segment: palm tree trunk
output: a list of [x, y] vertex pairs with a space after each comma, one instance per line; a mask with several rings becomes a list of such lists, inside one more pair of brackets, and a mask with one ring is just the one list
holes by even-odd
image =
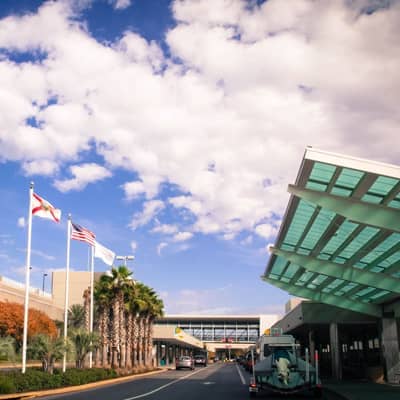
[[132, 339], [133, 333], [133, 314], [130, 312], [127, 317], [127, 328], [126, 349], [126, 367], [129, 371], [132, 367], [132, 343], [133, 337]]
[[148, 325], [148, 353], [149, 367], [153, 367], [153, 324], [153, 319], [151, 318], [149, 318]]
[[119, 368], [119, 359], [118, 355], [120, 344], [120, 340], [119, 336], [120, 332], [120, 325], [119, 310], [120, 312], [119, 298], [117, 297], [113, 299], [112, 307], [113, 311], [112, 328], [112, 360], [111, 364], [112, 368]]
[[103, 368], [105, 368], [109, 367], [108, 357], [109, 337], [109, 308], [105, 306], [102, 310], [101, 315], [101, 323], [100, 325], [101, 329], [100, 333], [101, 337], [101, 346], [102, 354], [101, 359]]
[[139, 326], [138, 317], [134, 315], [133, 320], [133, 328], [132, 347], [132, 355], [133, 365], [135, 368], [138, 364], [138, 348], [139, 330]]
[[147, 316], [144, 321], [144, 363], [146, 368], [150, 367], [149, 346], [150, 348], [149, 339], [149, 316]]
[[125, 369], [126, 365], [126, 317], [123, 292], [121, 293], [119, 297], [120, 313], [119, 312], [120, 320], [120, 357], [120, 367]]
[[90, 288], [89, 288], [85, 290], [83, 295], [84, 301], [84, 322], [85, 326], [84, 326], [87, 331], [89, 331], [90, 325]]
[[146, 337], [145, 330], [145, 320], [144, 318], [140, 318], [139, 323], [139, 355], [140, 359], [139, 360], [139, 366], [143, 368], [145, 361], [145, 341]]

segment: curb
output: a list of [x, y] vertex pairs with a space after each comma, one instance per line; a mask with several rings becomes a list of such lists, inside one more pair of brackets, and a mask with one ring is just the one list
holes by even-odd
[[67, 393], [95, 388], [133, 380], [143, 377], [162, 373], [167, 371], [167, 369], [159, 369], [159, 370], [142, 373], [131, 375], [110, 379], [103, 380], [75, 386], [69, 386], [60, 388], [29, 392], [8, 394], [4, 395], [0, 395], [0, 400], [7, 400], [22, 399], [26, 400], [41, 396], [52, 395]]

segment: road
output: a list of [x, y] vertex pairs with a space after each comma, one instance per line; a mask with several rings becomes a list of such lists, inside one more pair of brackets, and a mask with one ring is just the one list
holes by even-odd
[[[155, 400], [244, 400], [249, 398], [247, 385], [250, 375], [234, 363], [225, 364], [219, 363], [203, 367], [197, 368], [193, 371], [182, 370], [178, 371], [172, 370], [166, 372], [137, 379], [127, 382], [105, 386], [94, 389], [66, 394], [42, 397], [41, 400], [63, 399], [68, 400], [134, 400], [138, 399]], [[336, 396], [329, 393], [324, 393], [324, 400], [339, 400]], [[258, 398], [273, 399], [282, 399], [282, 397], [273, 397], [260, 394]], [[305, 397], [297, 396], [293, 399], [300, 399]], [[285, 395], [284, 400], [290, 400]]]

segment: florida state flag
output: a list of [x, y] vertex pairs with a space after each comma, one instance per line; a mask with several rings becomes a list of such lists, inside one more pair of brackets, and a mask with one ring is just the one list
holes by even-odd
[[32, 193], [32, 215], [44, 218], [50, 219], [56, 222], [59, 222], [61, 217], [61, 210], [57, 209], [53, 206], [47, 201], [35, 193]]

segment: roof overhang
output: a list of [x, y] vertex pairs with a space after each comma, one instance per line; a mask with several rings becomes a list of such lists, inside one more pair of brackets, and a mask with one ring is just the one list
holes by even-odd
[[159, 325], [155, 324], [153, 327], [153, 340], [166, 342], [170, 344], [201, 349], [204, 348], [204, 343], [196, 338], [188, 334], [183, 330], [178, 327], [166, 325]]
[[271, 255], [263, 279], [293, 295], [377, 317], [383, 316], [383, 306], [400, 298], [400, 167], [327, 152], [307, 147], [295, 184], [288, 187], [291, 196], [275, 244], [271, 249]]

